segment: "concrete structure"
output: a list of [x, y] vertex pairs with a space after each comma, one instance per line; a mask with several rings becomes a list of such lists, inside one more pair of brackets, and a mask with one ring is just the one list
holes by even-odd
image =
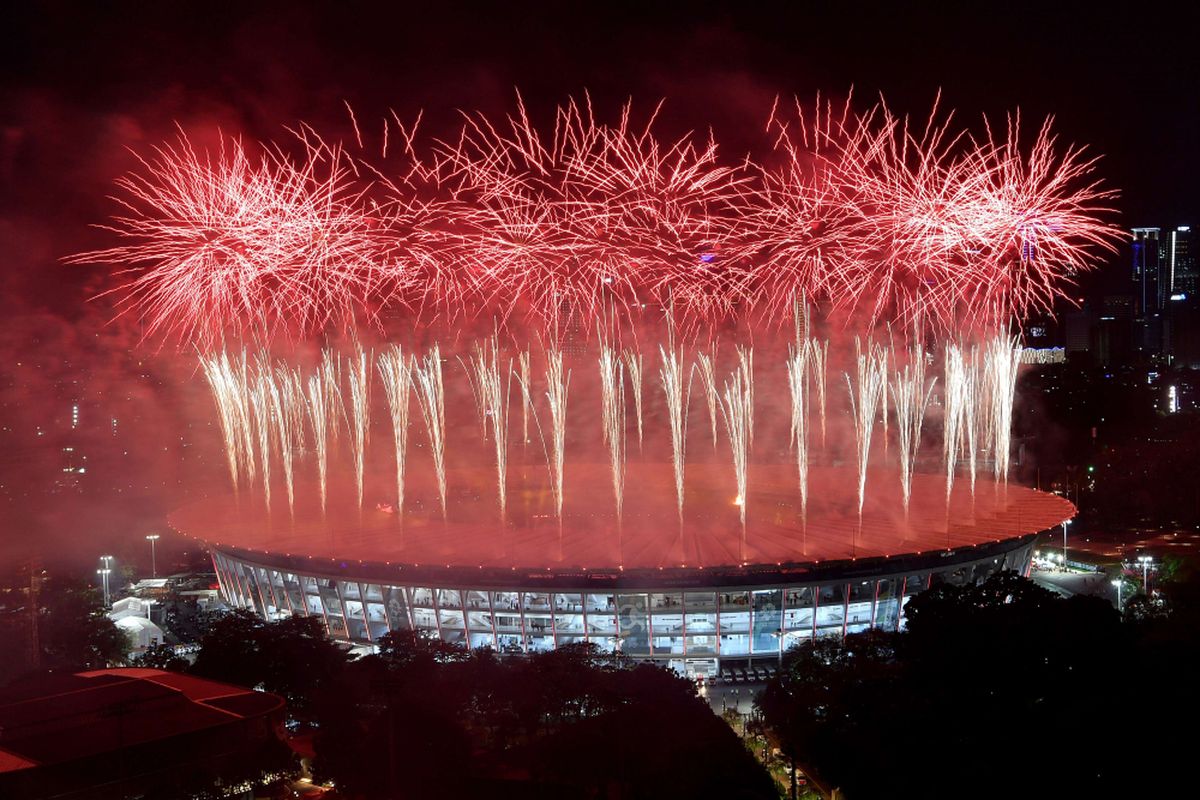
[[742, 530], [723, 495], [711, 495], [679, 528], [670, 502], [665, 517], [636, 526], [628, 520], [619, 533], [588, 518], [562, 528], [531, 523], [512, 530], [465, 521], [407, 522], [402, 530], [392, 514], [365, 513], [353, 524], [340, 514], [272, 526], [209, 502], [174, 514], [173, 524], [185, 533], [208, 541], [225, 600], [271, 619], [297, 614], [319, 617], [332, 638], [367, 645], [393, 629], [416, 629], [450, 642], [508, 652], [537, 651], [584, 640], [700, 676], [778, 658], [788, 647], [816, 636], [842, 636], [872, 628], [899, 629], [906, 599], [935, 583], [977, 581], [1003, 568], [1027, 573], [1036, 534], [1074, 516], [1074, 507], [1058, 496], [979, 479], [974, 496], [961, 484], [947, 504], [944, 476], [917, 474], [907, 518], [894, 492], [881, 484], [861, 519], [851, 512], [854, 474], [844, 469], [816, 470], [822, 493], [813, 497], [803, 521], [794, 506], [794, 473], [780, 467], [757, 475], [759, 489], [748, 498], [754, 524]]

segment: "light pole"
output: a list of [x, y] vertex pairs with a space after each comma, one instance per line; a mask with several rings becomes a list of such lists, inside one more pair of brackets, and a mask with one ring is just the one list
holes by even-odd
[[783, 644], [784, 633], [781, 627], [772, 633], [778, 639], [778, 664], [781, 669], [782, 667]]
[[1111, 582], [1117, 589], [1117, 609], [1119, 614], [1121, 612], [1122, 600], [1122, 589], [1123, 579], [1115, 579]]
[[1143, 570], [1143, 590], [1147, 597], [1149, 597], [1148, 570], [1152, 564], [1153, 560], [1151, 556], [1140, 556], [1137, 560], [1141, 563]]
[[109, 576], [112, 572], [111, 565], [113, 558], [111, 555], [102, 555], [100, 558], [104, 566], [98, 572], [102, 577], [104, 603], [107, 607], [110, 602], [110, 593]]
[[160, 538], [160, 534], [151, 534], [144, 537], [150, 542], [152, 557], [152, 577], [156, 578], [156, 564], [155, 543]]
[[112, 569], [105, 568], [97, 569], [97, 574], [101, 576], [102, 589], [103, 593], [103, 602], [106, 608], [109, 604], [109, 591], [108, 576]]
[[1066, 571], [1067, 567], [1067, 539], [1068, 527], [1072, 520], [1067, 519], [1062, 523], [1063, 531], [1063, 570]]

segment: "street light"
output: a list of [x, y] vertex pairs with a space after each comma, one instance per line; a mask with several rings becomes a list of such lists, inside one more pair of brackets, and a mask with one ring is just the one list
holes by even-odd
[[156, 578], [156, 566], [155, 545], [156, 541], [160, 538], [160, 534], [151, 534], [144, 537], [150, 542], [152, 557], [152, 577]]
[[1063, 531], [1063, 569], [1066, 570], [1067, 564], [1067, 539], [1068, 527], [1072, 520], [1067, 519], [1062, 523]]
[[1152, 556], [1139, 556], [1137, 560], [1141, 563], [1143, 570], [1143, 591], [1149, 598], [1148, 570], [1153, 562]]
[[103, 555], [99, 557], [103, 564], [103, 568], [96, 572], [102, 576], [104, 603], [108, 607], [110, 600], [109, 576], [112, 572], [111, 563], [114, 557], [110, 555]]
[[97, 569], [97, 573], [101, 576], [103, 595], [103, 602], [106, 607], [109, 605], [109, 579], [108, 577], [112, 570], [108, 568]]
[[1111, 582], [1117, 589], [1117, 609], [1119, 613], [1121, 612], [1122, 600], [1122, 579], [1115, 579]]

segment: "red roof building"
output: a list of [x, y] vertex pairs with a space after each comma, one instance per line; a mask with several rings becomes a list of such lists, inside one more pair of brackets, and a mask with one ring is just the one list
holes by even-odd
[[0, 689], [0, 797], [114, 798], [154, 791], [186, 791], [223, 777], [251, 774], [281, 747], [285, 703], [279, 696], [186, 675], [153, 669], [122, 668], [53, 676], [19, 682]]

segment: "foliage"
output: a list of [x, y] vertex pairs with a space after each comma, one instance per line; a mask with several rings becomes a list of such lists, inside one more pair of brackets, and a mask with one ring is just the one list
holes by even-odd
[[593, 644], [580, 644], [526, 657], [501, 659], [488, 650], [468, 651], [412, 634], [396, 633], [382, 643], [381, 654], [348, 664], [338, 685], [329, 689], [318, 708], [315, 773], [351, 796], [405, 798], [500, 796], [543, 797], [776, 797], [772, 782], [741, 746], [733, 732], [696, 696], [691, 683], [668, 670], [602, 652]]
[[[908, 631], [897, 634], [870, 633], [810, 643], [789, 653], [783, 670], [766, 688], [757, 702], [780, 749], [853, 797], [890, 796], [903, 787], [919, 787], [922, 797], [985, 797], [1023, 793], [1075, 795], [1107, 793], [1123, 776], [1121, 739], [1113, 734], [1112, 709], [1127, 670], [1135, 669], [1131, 635], [1109, 603], [1096, 598], [1078, 597], [1063, 600], [1012, 573], [1001, 573], [977, 586], [937, 586], [911, 599], [907, 607]], [[1053, 758], [1029, 758], [1031, 748], [1039, 736], [1054, 734]]]
[[292, 717], [307, 719], [319, 687], [336, 677], [349, 658], [345, 651], [327, 638], [321, 622], [316, 617], [293, 617], [274, 622], [264, 622], [252, 612], [239, 609], [226, 614], [212, 621], [200, 642], [201, 648], [191, 672], [200, 676], [247, 687], [258, 687], [285, 696]]
[[[125, 663], [131, 647], [128, 637], [107, 617], [98, 592], [81, 580], [56, 577], [43, 582], [37, 594], [38, 669], [72, 672], [101, 668]], [[35, 669], [29, 658], [30, 625], [28, 613], [24, 611], [8, 616], [0, 630], [6, 641], [0, 648], [0, 684]]]
[[148, 649], [133, 661], [133, 665], [138, 667], [159, 669], [178, 672], [188, 671], [189, 663], [187, 659], [177, 655], [173, 646], [164, 644], [160, 644]]

